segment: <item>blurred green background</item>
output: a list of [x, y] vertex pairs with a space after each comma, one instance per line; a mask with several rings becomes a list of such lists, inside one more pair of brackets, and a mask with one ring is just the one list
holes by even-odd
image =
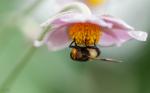
[[[35, 50], [33, 55], [23, 70], [12, 84], [12, 85], [6, 88], [6, 91], [1, 91], [2, 93], [6, 92], [7, 93], [150, 93], [150, 41], [149, 37], [146, 42], [131, 41], [118, 48], [117, 47], [107, 48], [101, 48], [102, 52], [102, 56], [115, 58], [117, 59], [121, 59], [125, 62], [121, 63], [109, 63], [97, 61], [97, 62], [80, 63], [72, 61], [69, 56], [70, 52], [69, 48], [60, 51], [54, 52], [49, 52], [46, 46], [41, 47]], [[0, 87], [15, 66], [16, 67], [19, 61], [32, 44], [31, 40], [30, 36], [26, 36], [25, 37], [26, 32], [33, 33], [37, 29], [38, 31], [38, 26], [52, 15], [58, 10], [58, 5], [55, 6], [55, 0], [0, 0]], [[107, 10], [100, 11], [111, 14], [120, 17], [139, 30], [150, 31], [150, 17], [149, 19], [150, 13], [149, 9], [150, 7], [150, 0], [111, 0], [107, 9]], [[32, 39], [35, 35], [31, 35]]]

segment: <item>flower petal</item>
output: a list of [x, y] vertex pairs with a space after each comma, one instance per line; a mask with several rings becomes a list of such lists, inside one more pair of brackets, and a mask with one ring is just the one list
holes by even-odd
[[103, 33], [101, 38], [100, 39], [99, 44], [102, 46], [111, 46], [115, 45], [116, 46], [120, 46], [125, 42], [131, 39], [132, 37], [127, 33], [129, 32], [124, 30], [118, 29], [103, 29]]
[[106, 47], [111, 46], [113, 46], [116, 41], [117, 40], [110, 35], [106, 33], [103, 33], [101, 39], [100, 37], [99, 45]]
[[61, 20], [61, 21], [69, 23], [83, 22], [89, 22], [103, 26], [103, 27], [112, 28], [112, 23], [105, 22], [104, 20], [99, 18], [99, 17], [92, 15], [83, 14], [79, 13], [75, 13], [73, 14], [69, 14], [59, 19]]
[[71, 14], [66, 15], [60, 19], [62, 20], [62, 21], [70, 23], [80, 22], [84, 22], [88, 21], [92, 18], [94, 17], [90, 17], [93, 15], [89, 15], [78, 13], [73, 13]]
[[54, 51], [62, 49], [68, 47], [69, 41], [69, 39], [67, 31], [66, 32], [67, 26], [62, 26], [58, 28], [57, 28], [54, 30], [48, 33], [47, 36], [46, 40], [45, 40], [47, 45], [48, 45], [49, 50]]
[[148, 33], [141, 31], [129, 31], [128, 34], [133, 38], [140, 41], [146, 41], [148, 36]]
[[73, 14], [69, 11], [70, 12], [65, 12], [57, 14], [58, 15], [53, 16], [45, 22], [41, 24], [41, 27], [45, 28], [46, 27], [50, 25], [54, 25], [52, 26], [59, 25], [63, 25], [67, 22], [62, 21], [61, 18], [66, 17], [70, 17], [68, 16], [72, 17], [69, 15], [73, 15], [74, 13]]
[[47, 27], [47, 26], [52, 24], [55, 23], [56, 19], [58, 21], [62, 21], [59, 19], [66, 19], [64, 18], [68, 19], [73, 17], [77, 15], [75, 14], [79, 14], [90, 15], [92, 14], [90, 10], [87, 6], [88, 5], [83, 4], [85, 3], [77, 2], [74, 2], [64, 5], [58, 13], [50, 18], [50, 19], [41, 25], [43, 27]]
[[126, 23], [120, 19], [107, 15], [102, 15], [101, 18], [108, 23], [109, 23], [113, 24], [113, 28], [121, 29], [128, 30], [134, 30], [134, 28], [130, 26]]
[[[111, 24], [112, 24], [112, 27], [110, 28], [103, 27], [100, 23], [100, 27], [102, 28], [103, 34], [101, 38], [100, 39], [99, 45], [100, 44], [102, 46], [111, 46], [113, 45], [120, 46], [125, 42], [133, 38], [137, 38], [139, 39], [137, 36], [136, 37], [134, 32], [134, 36], [132, 31], [136, 32], [134, 30], [134, 28], [130, 26], [123, 21], [121, 20], [108, 15], [104, 15], [99, 18], [103, 19], [106, 23]], [[141, 38], [139, 35], [140, 39], [141, 39]], [[129, 33], [130, 31], [130, 35]]]

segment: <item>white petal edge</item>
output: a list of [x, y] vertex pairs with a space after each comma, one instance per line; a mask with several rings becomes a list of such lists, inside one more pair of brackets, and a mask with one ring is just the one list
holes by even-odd
[[97, 16], [84, 14], [75, 13], [71, 15], [74, 15], [69, 18], [62, 18], [61, 20], [65, 22], [71, 23], [80, 22], [89, 22], [97, 24], [103, 27], [110, 28], [112, 28], [113, 24], [105, 22], [104, 20], [98, 17]]
[[147, 32], [139, 31], [129, 31], [128, 34], [133, 38], [140, 41], [146, 41], [148, 36], [148, 33]]
[[[89, 15], [93, 14], [92, 13], [86, 4], [79, 2], [73, 2], [66, 4], [62, 9], [62, 11], [69, 8], [72, 9], [76, 9], [77, 11], [77, 12]], [[61, 12], [61, 11], [60, 10], [60, 12]]]
[[108, 23], [107, 23], [103, 20], [101, 19], [96, 20], [98, 21], [95, 20], [96, 23], [103, 27], [110, 28], [111, 29], [113, 25], [114, 24]]
[[129, 29], [134, 30], [134, 28], [133, 27], [129, 25], [125, 22], [122, 20], [118, 18], [116, 18], [112, 16], [106, 15], [105, 15], [100, 16], [104, 19], [109, 20], [113, 22], [116, 22], [125, 27]]
[[84, 14], [74, 13], [75, 14], [70, 14], [73, 16], [66, 18], [61, 18], [62, 21], [70, 23], [79, 22], [83, 22], [87, 21], [89, 17], [88, 16]]
[[65, 12], [57, 14], [51, 17], [46, 21], [40, 25], [43, 29], [44, 28], [51, 24], [53, 21], [57, 19], [66, 14], [71, 13], [71, 11], [67, 11], [69, 12]]
[[33, 42], [33, 44], [35, 47], [39, 47], [43, 45], [44, 43], [44, 41], [40, 41], [36, 40]]
[[72, 2], [74, 3], [70, 3], [66, 5], [62, 8], [63, 9], [59, 11], [61, 12], [59, 12], [55, 15], [54, 15], [45, 22], [41, 24], [42, 29], [43, 28], [46, 27], [50, 24], [52, 24], [50, 23], [57, 19], [62, 17], [64, 15], [69, 13], [73, 13], [75, 11], [63, 11], [64, 9], [71, 8], [75, 8], [73, 9], [77, 8], [75, 9], [79, 11], [76, 11], [76, 13], [80, 13], [88, 15], [92, 15], [91, 11], [90, 10], [85, 4], [77, 2]]
[[110, 28], [112, 28], [113, 24], [106, 22], [101, 18], [100, 18], [97, 16], [92, 15], [90, 16], [89, 16], [88, 20], [99, 25], [103, 27]]

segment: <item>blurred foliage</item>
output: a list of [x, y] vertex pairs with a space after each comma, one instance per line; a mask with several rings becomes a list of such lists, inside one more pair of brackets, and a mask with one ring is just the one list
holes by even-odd
[[[149, 81], [150, 75], [150, 56], [149, 58], [150, 52], [150, 41], [148, 41], [139, 45], [141, 43], [133, 42], [128, 43], [122, 47], [116, 48], [102, 49], [104, 56], [111, 56], [117, 58], [122, 58], [124, 61], [124, 63], [117, 63], [119, 64], [114, 63], [96, 62], [80, 63], [72, 61], [69, 57], [69, 49], [65, 49], [61, 51], [55, 52], [51, 52], [47, 51], [47, 47], [45, 46], [37, 49], [29, 63], [22, 72], [12, 86], [8, 88], [7, 92], [10, 93], [149, 93], [150, 91], [150, 79]], [[22, 9], [20, 10], [21, 6], [23, 6], [25, 1], [21, 0], [1, 0], [0, 3], [0, 62], [0, 86], [7, 76], [16, 65], [18, 61], [23, 55], [31, 44], [31, 42], [27, 41], [25, 37], [22, 33], [20, 27], [16, 24], [18, 24], [16, 20], [20, 21], [20, 20], [25, 18], [25, 16], [32, 16], [30, 13], [24, 14]], [[133, 51], [135, 46], [129, 44], [135, 44], [141, 47], [137, 51]], [[13, 20], [14, 16], [18, 16], [18, 14], [23, 15], [21, 18], [17, 17]], [[119, 51], [124, 53], [118, 54]], [[125, 54], [123, 50], [127, 51]], [[128, 48], [132, 48], [129, 50], [128, 52]], [[26, 1], [29, 2], [30, 0]]]

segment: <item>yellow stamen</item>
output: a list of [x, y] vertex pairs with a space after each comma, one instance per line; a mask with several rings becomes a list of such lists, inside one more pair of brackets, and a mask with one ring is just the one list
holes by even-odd
[[102, 32], [99, 25], [91, 23], [75, 23], [71, 25], [68, 30], [70, 38], [74, 40], [75, 40], [75, 42], [79, 45], [88, 45], [88, 46], [92, 45], [97, 44], [99, 40], [101, 35], [102, 35]]
[[91, 6], [96, 6], [101, 5], [106, 1], [104, 0], [86, 0], [86, 3]]

